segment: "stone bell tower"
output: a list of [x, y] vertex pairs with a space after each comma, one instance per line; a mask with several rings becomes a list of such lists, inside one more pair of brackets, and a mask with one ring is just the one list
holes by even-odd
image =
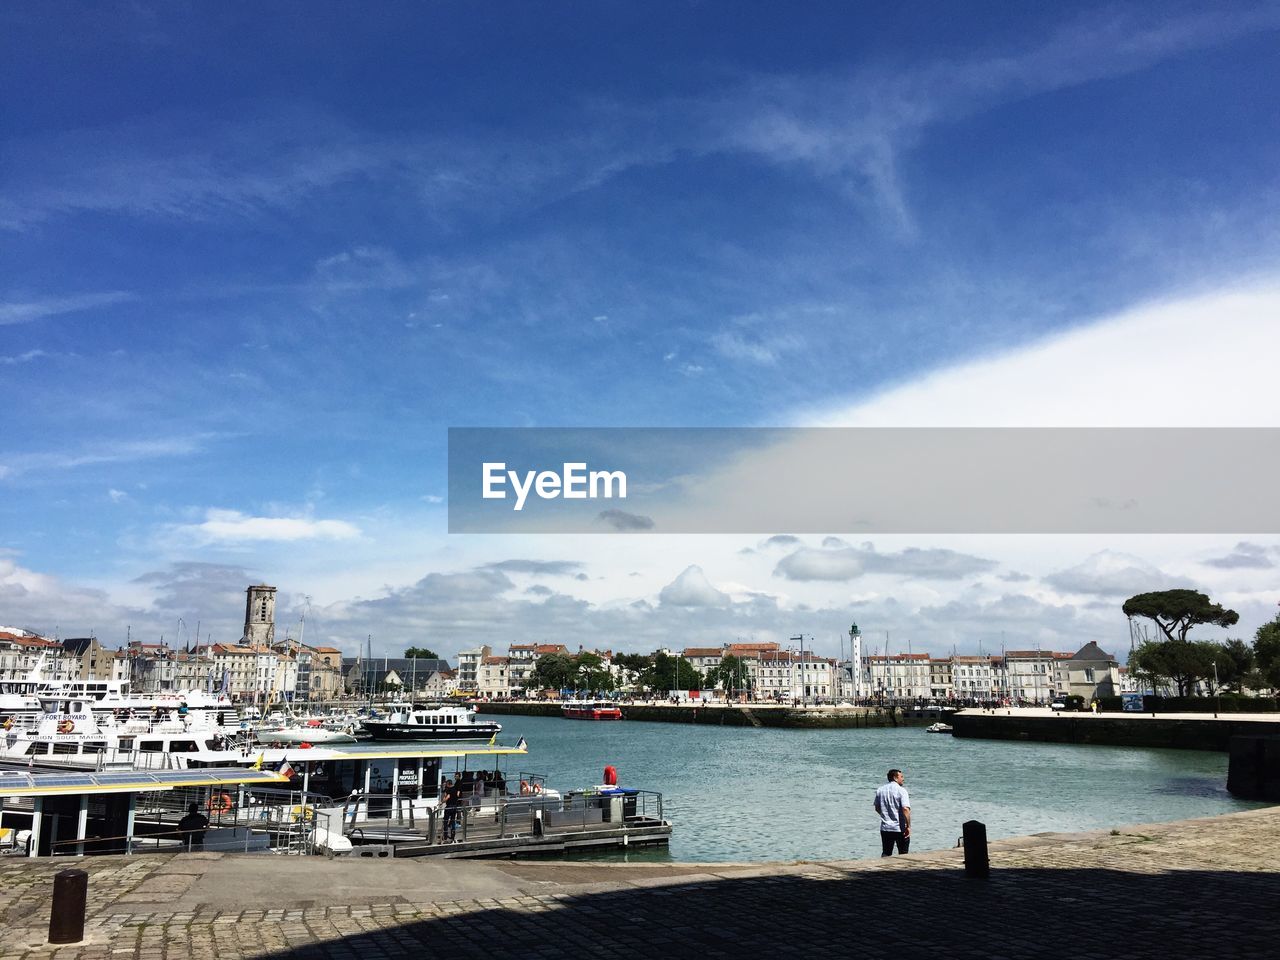
[[270, 646], [274, 640], [274, 612], [276, 596], [276, 587], [267, 585], [252, 585], [245, 590], [247, 595], [243, 643], [251, 645]]

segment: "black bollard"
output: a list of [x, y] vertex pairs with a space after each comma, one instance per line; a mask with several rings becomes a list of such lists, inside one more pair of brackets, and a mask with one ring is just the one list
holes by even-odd
[[974, 820], [962, 824], [965, 870], [965, 875], [970, 878], [985, 879], [989, 877], [990, 869], [985, 823]]
[[83, 941], [87, 893], [88, 874], [85, 870], [68, 869], [55, 873], [48, 942], [52, 944], [64, 944], [77, 943]]

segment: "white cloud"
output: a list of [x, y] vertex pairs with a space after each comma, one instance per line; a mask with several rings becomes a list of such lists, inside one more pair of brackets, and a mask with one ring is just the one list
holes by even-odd
[[713, 586], [699, 565], [690, 565], [678, 577], [661, 590], [659, 597], [661, 604], [682, 607], [721, 607], [730, 603], [730, 596]]
[[1280, 350], [1280, 287], [1231, 290], [1147, 304], [1036, 343], [986, 358], [948, 367], [872, 396], [822, 411], [801, 412], [798, 419], [806, 425], [831, 426], [1088, 427], [1280, 427], [1280, 408], [1273, 399], [1273, 358]]
[[1129, 554], [1108, 550], [1104, 550], [1094, 554], [1078, 565], [1048, 575], [1043, 580], [1053, 588], [1067, 594], [1080, 594], [1110, 597], [1127, 597], [1138, 593], [1190, 586], [1186, 580], [1170, 576], [1145, 560]]
[[803, 547], [781, 559], [775, 568], [774, 574], [795, 581], [847, 581], [872, 573], [887, 574], [906, 579], [939, 580], [957, 580], [992, 570], [997, 565], [994, 561], [949, 550], [936, 548], [924, 549], [911, 547], [896, 553], [877, 553], [870, 543], [858, 548], [849, 547], [837, 537], [824, 538], [823, 549]]
[[314, 539], [337, 540], [355, 539], [361, 535], [359, 528], [349, 522], [338, 520], [323, 520], [295, 517], [254, 517], [237, 511], [210, 509], [203, 522], [179, 528], [177, 533], [189, 535], [202, 543], [237, 543], [255, 541], [278, 541], [289, 542]]
[[107, 491], [108, 498], [114, 503], [120, 503], [128, 499], [128, 495], [126, 492], [113, 488], [112, 488]]
[[1239, 542], [1230, 553], [1224, 556], [1208, 559], [1203, 562], [1207, 565], [1221, 569], [1269, 569], [1275, 566], [1270, 555], [1271, 551], [1265, 546], [1248, 542]]
[[121, 291], [104, 292], [21, 302], [0, 303], [0, 326], [26, 323], [53, 316], [82, 311], [136, 299], [134, 294]]
[[759, 339], [750, 337], [740, 333], [726, 331], [714, 335], [711, 339], [712, 346], [723, 356], [731, 360], [751, 362], [762, 365], [773, 365], [777, 363], [782, 354], [801, 349], [804, 343], [797, 336], [789, 335]]
[[33, 349], [17, 355], [0, 357], [0, 364], [9, 365], [18, 365], [49, 356], [46, 351], [39, 349]]

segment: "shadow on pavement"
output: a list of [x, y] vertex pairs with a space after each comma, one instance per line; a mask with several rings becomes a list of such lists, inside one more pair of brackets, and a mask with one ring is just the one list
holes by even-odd
[[1185, 871], [1150, 874], [1115, 871], [1024, 869], [993, 870], [990, 881], [967, 880], [960, 870], [898, 869], [852, 873], [837, 879], [794, 877], [734, 879], [566, 896], [549, 910], [491, 909], [415, 920], [393, 927], [270, 955], [279, 958], [369, 958], [405, 956], [477, 958], [598, 956], [610, 958], [757, 957], [781, 956], [832, 957], [952, 958], [1049, 957], [1059, 960], [1079, 958], [1274, 957], [1280, 940], [1280, 873]]

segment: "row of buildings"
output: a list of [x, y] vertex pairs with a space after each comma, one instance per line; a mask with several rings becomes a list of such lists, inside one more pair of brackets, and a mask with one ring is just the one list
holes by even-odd
[[[133, 692], [148, 693], [200, 688], [225, 692], [240, 701], [271, 702], [282, 700], [325, 701], [347, 696], [403, 690], [426, 696], [467, 695], [498, 699], [536, 694], [529, 682], [538, 660], [547, 655], [572, 655], [564, 644], [515, 643], [502, 655], [486, 645], [459, 652], [456, 670], [443, 659], [344, 657], [336, 647], [311, 645], [275, 634], [275, 586], [255, 585], [247, 588], [243, 636], [238, 642], [185, 649], [135, 641], [111, 650], [92, 637], [53, 640], [13, 628], [0, 628], [0, 680], [25, 679], [38, 669], [42, 678], [128, 681]], [[1133, 690], [1121, 664], [1091, 641], [1074, 653], [1014, 649], [997, 656], [863, 655], [855, 627], [850, 633], [849, 659], [826, 658], [801, 647], [784, 650], [778, 643], [738, 643], [658, 652], [686, 660], [704, 679], [731, 658], [737, 673], [707, 686], [776, 701], [855, 699], [999, 701], [1041, 703], [1069, 694], [1091, 699]], [[592, 651], [613, 689], [634, 690], [638, 677], [606, 651]]]
[[[857, 648], [850, 659], [827, 658], [803, 649], [783, 649], [777, 642], [726, 644], [717, 648], [686, 648], [682, 651], [660, 650], [665, 655], [683, 657], [704, 678], [732, 657], [739, 676], [716, 681], [715, 688], [748, 692], [757, 699], [786, 701], [833, 699], [952, 700], [1045, 703], [1062, 696], [1082, 696], [1087, 700], [1136, 690], [1124, 667], [1092, 641], [1073, 653], [1035, 650], [1009, 650], [998, 656], [933, 656], [925, 654], [862, 655]], [[547, 654], [570, 655], [563, 644], [512, 644], [504, 656], [485, 646], [459, 652], [456, 687], [467, 694], [496, 699], [534, 694], [527, 682], [537, 660]], [[620, 690], [635, 684], [635, 673], [616, 664], [611, 651], [593, 651]]]

